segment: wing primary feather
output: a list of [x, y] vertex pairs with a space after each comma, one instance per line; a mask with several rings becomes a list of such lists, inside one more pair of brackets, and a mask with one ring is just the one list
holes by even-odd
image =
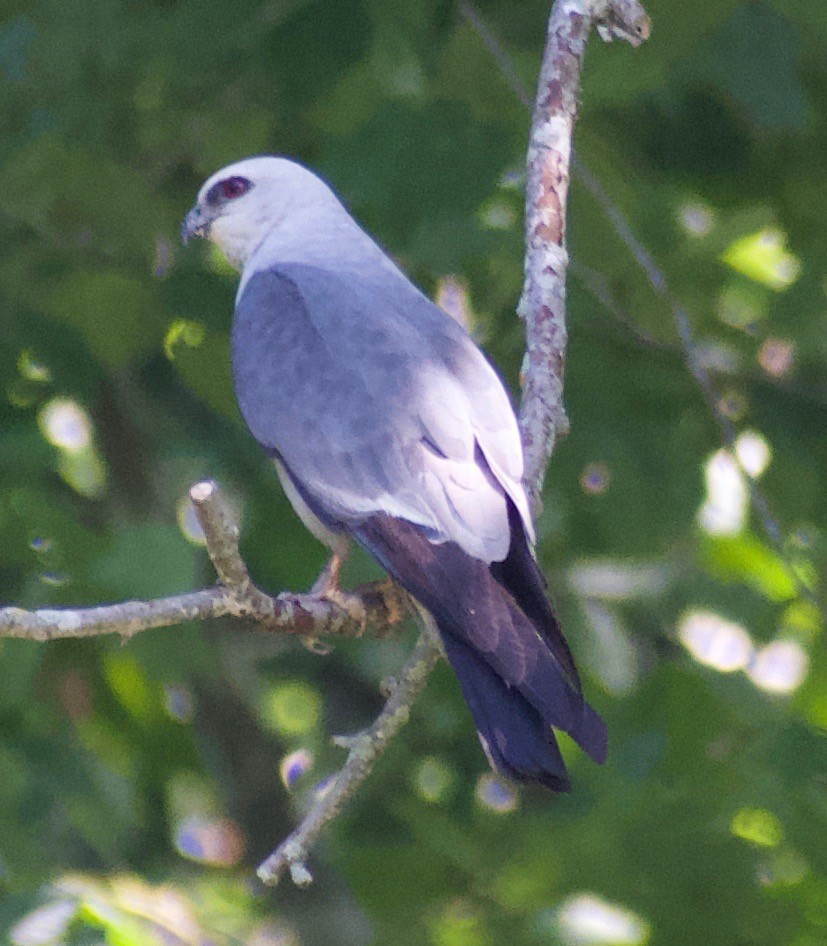
[[509, 500], [509, 522], [511, 534], [511, 542], [508, 555], [502, 562], [492, 563], [491, 570], [495, 578], [511, 595], [539, 632], [546, 640], [558, 664], [566, 671], [577, 690], [581, 690], [579, 675], [570, 649], [561, 629], [557, 616], [546, 595], [547, 583], [531, 551], [521, 516], [513, 503]]
[[560, 664], [550, 643], [558, 631], [542, 634], [488, 565], [468, 555], [453, 542], [434, 546], [417, 526], [379, 514], [353, 527], [354, 538], [378, 559], [388, 572], [434, 616], [449, 658], [490, 755], [501, 770], [514, 778], [548, 784], [565, 778], [551, 726], [568, 732], [596, 762], [606, 759], [606, 727], [573, 683], [568, 665], [574, 666], [566, 647], [566, 664]]

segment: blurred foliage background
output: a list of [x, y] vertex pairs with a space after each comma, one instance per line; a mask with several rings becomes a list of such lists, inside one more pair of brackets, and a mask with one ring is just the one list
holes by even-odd
[[[673, 291], [686, 305], [726, 411], [739, 428], [737, 459], [722, 449], [714, 422], [690, 375], [670, 317], [591, 196], [575, 182], [571, 202], [570, 352], [566, 395], [573, 431], [556, 451], [547, 484], [538, 547], [593, 702], [609, 722], [612, 751], [603, 769], [570, 752], [575, 792], [565, 797], [514, 790], [492, 781], [452, 675], [440, 666], [408, 726], [313, 860], [318, 880], [309, 891], [258, 889], [250, 868], [286, 834], [322, 779], [343, 761], [328, 736], [358, 729], [381, 707], [380, 680], [402, 664], [411, 635], [338, 644], [324, 657], [297, 644], [215, 624], [144, 633], [124, 646], [112, 638], [51, 645], [0, 640], [0, 937], [15, 946], [183, 944], [465, 946], [568, 944], [822, 944], [827, 941], [827, 669], [819, 610], [801, 594], [747, 507], [747, 478], [759, 479], [781, 521], [786, 552], [806, 586], [823, 591], [827, 520], [827, 5], [817, 0], [649, 0], [654, 37], [641, 49], [590, 42], [576, 146], [665, 269]], [[529, 120], [488, 52], [451, 2], [374, 0], [2, 0], [0, 49], [0, 601], [35, 607], [157, 596], [213, 581], [185, 494], [196, 478], [218, 477], [243, 513], [243, 553], [265, 589], [308, 588], [325, 555], [298, 523], [235, 412], [226, 348], [236, 278], [202, 246], [179, 248], [177, 229], [203, 178], [228, 161], [257, 152], [284, 152], [325, 173], [364, 223], [427, 291], [470, 311], [474, 328], [515, 390], [524, 339], [514, 309], [521, 288], [523, 162]], [[548, 15], [548, 0], [480, 0], [479, 6], [533, 89]], [[347, 582], [375, 574], [370, 562], [355, 556]]]

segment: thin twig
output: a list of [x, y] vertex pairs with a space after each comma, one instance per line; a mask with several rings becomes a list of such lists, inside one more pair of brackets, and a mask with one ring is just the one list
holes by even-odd
[[477, 33], [497, 63], [501, 72], [507, 83], [525, 107], [530, 110], [534, 107], [530, 92], [519, 73], [512, 58], [502, 45], [497, 37], [490, 28], [473, 3], [468, 0], [460, 0], [458, 8], [462, 16]]
[[570, 255], [569, 270], [577, 278], [584, 289], [592, 295], [614, 319], [627, 335], [632, 336], [641, 346], [662, 351], [681, 352], [677, 344], [660, 340], [636, 324], [631, 315], [613, 296], [606, 275], [582, 263]]
[[[578, 160], [576, 167], [578, 177], [597, 201], [642, 270], [653, 289], [665, 302], [671, 313], [687, 365], [699, 388], [718, 429], [723, 445], [736, 457], [737, 428], [721, 408], [720, 397], [710, 373], [701, 360], [688, 312], [670, 291], [664, 274], [635, 233], [625, 215], [612, 201], [600, 182], [590, 170]], [[774, 513], [766, 496], [754, 478], [745, 474], [751, 505], [765, 534], [803, 596], [820, 607], [812, 589], [805, 584], [788, 554], [779, 520]]]
[[258, 877], [267, 884], [276, 884], [287, 870], [294, 882], [301, 886], [309, 884], [313, 879], [305, 863], [310, 849], [328, 824], [339, 814], [373, 769], [374, 764], [398, 731], [408, 720], [412, 706], [423, 689], [440, 653], [434, 644], [429, 630], [423, 630], [401, 672], [384, 707], [370, 728], [349, 740], [350, 748], [346, 762], [300, 824], [258, 868]]

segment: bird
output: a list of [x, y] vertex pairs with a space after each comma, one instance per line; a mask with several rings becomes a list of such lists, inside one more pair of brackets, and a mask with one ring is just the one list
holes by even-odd
[[434, 619], [444, 653], [457, 678], [490, 765], [505, 777], [566, 792], [572, 787], [554, 730], [567, 732], [596, 763], [607, 756], [607, 726], [584, 697], [575, 662], [548, 597], [546, 582], [534, 555], [535, 534], [523, 477], [524, 459], [517, 419], [504, 383], [466, 329], [423, 294], [347, 210], [331, 186], [306, 166], [282, 156], [258, 156], [235, 162], [208, 177], [181, 227], [184, 241], [200, 236], [214, 243], [240, 275], [231, 332], [231, 359], [235, 396], [248, 430], [274, 464], [284, 491], [304, 525], [331, 550], [331, 560], [313, 590], [333, 593], [340, 563], [355, 541]]

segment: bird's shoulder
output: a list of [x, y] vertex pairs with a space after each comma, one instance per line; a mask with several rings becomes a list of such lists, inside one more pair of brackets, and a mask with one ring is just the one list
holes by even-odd
[[459, 354], [472, 342], [462, 327], [432, 302], [387, 258], [372, 260], [373, 265], [353, 263], [346, 258], [340, 261], [288, 261], [272, 264], [251, 274], [246, 280], [237, 302], [237, 314], [256, 308], [260, 318], [281, 318], [300, 317], [311, 321], [318, 331], [341, 333], [363, 341], [368, 334], [375, 342], [394, 343], [402, 349], [416, 339], [426, 348], [436, 345]]
[[278, 360], [283, 391], [291, 380], [302, 387], [324, 381], [329, 393], [333, 378], [365, 397], [385, 403], [388, 414], [417, 412], [433, 435], [448, 427], [453, 430], [437, 437], [441, 449], [451, 452], [448, 445], [458, 433], [470, 447], [474, 431], [503, 473], [518, 479], [522, 473], [522, 455], [515, 416], [508, 393], [496, 370], [462, 326], [420, 292], [384, 255], [369, 265], [290, 261], [272, 264], [250, 275], [238, 300], [233, 335], [234, 362], [246, 365]]
[[421, 523], [488, 561], [505, 554], [508, 544], [505, 492], [529, 518], [520, 485], [522, 454], [514, 411], [500, 378], [462, 328], [406, 281], [395, 280], [393, 272], [346, 272], [321, 266], [291, 263], [267, 268], [250, 276], [238, 300], [233, 339], [235, 388], [244, 418], [259, 442], [277, 453], [309, 491], [341, 517], [375, 507]]

